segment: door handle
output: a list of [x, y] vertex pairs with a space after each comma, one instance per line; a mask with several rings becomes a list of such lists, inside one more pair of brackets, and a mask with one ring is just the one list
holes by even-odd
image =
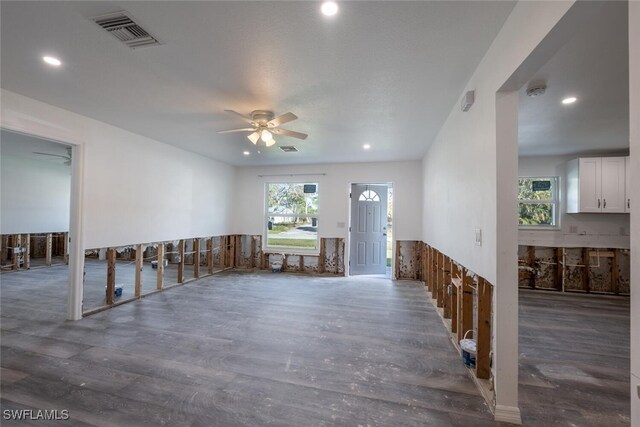
[[601, 201], [599, 198], [597, 202], [597, 207], [600, 208], [601, 206]]
[[383, 233], [383, 236], [387, 236], [387, 233]]
[[603, 199], [603, 208], [606, 208], [606, 199]]

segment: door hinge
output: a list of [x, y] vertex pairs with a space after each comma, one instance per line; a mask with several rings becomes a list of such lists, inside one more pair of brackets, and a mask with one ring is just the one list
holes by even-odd
[[351, 227], [349, 227], [349, 232], [351, 232]]

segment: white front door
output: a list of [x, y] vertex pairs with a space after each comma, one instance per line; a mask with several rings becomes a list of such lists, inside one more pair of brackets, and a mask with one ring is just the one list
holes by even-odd
[[387, 185], [352, 184], [351, 193], [351, 221], [350, 234], [351, 238], [350, 249], [350, 275], [373, 274], [386, 274], [387, 226]]

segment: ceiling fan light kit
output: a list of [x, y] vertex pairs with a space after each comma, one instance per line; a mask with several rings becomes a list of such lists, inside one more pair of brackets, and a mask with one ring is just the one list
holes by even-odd
[[300, 139], [306, 139], [308, 135], [303, 133], [283, 129], [278, 126], [297, 119], [296, 115], [290, 112], [274, 118], [274, 113], [266, 110], [256, 110], [252, 112], [250, 117], [232, 110], [225, 110], [225, 112], [237, 116], [246, 122], [252, 127], [234, 129], [219, 131], [219, 134], [239, 132], [252, 132], [246, 137], [255, 145], [260, 145], [264, 144], [267, 147], [273, 146], [276, 142], [274, 138], [274, 134], [279, 135], [289, 136]]

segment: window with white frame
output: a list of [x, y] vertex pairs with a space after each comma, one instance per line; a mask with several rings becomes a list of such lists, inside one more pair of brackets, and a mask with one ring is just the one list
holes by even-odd
[[318, 204], [318, 183], [266, 183], [266, 204], [265, 209], [266, 243], [267, 249], [290, 249], [302, 251], [319, 249], [318, 228], [319, 219]]
[[558, 185], [558, 177], [520, 177], [518, 181], [518, 201], [519, 223], [519, 227], [558, 227], [559, 208]]

